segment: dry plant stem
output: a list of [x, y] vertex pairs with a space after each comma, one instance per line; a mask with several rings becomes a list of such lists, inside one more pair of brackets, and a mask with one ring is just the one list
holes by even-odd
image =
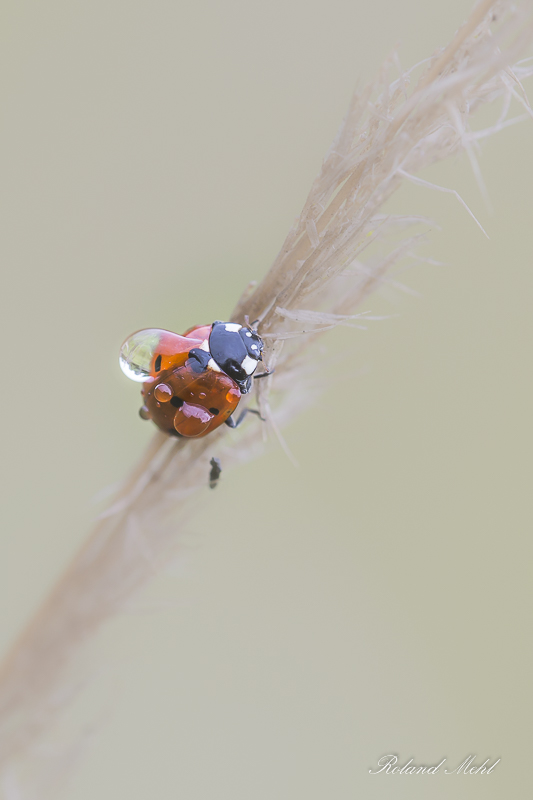
[[[170, 459], [175, 460], [188, 443], [171, 439], [157, 432], [143, 457], [117, 496], [111, 509], [101, 517], [88, 540], [81, 548], [5, 661], [0, 674], [1, 699], [0, 752], [3, 759], [9, 758], [29, 738], [38, 733], [50, 714], [50, 703], [58, 709], [62, 703], [60, 679], [64, 668], [81, 644], [108, 617], [119, 610], [132, 592], [159, 567], [155, 551], [152, 563], [150, 549], [132, 530], [132, 521], [138, 516], [143, 518], [142, 505], [160, 491], [165, 482], [162, 477]], [[192, 475], [190, 479], [181, 481], [180, 491], [182, 498], [198, 484], [198, 475]], [[196, 461], [210, 445], [207, 439], [192, 443]], [[117, 581], [116, 567], [117, 559], [126, 566], [128, 580]], [[51, 696], [51, 683], [58, 680], [57, 695]], [[164, 541], [158, 541], [159, 554], [165, 553]], [[168, 532], [163, 526], [160, 530], [160, 538], [164, 538]]]
[[[303, 403], [305, 372], [301, 361], [316, 336], [300, 336], [300, 332], [318, 333], [337, 324], [352, 324], [353, 311], [369, 293], [386, 280], [391, 269], [414, 248], [416, 235], [399, 243], [386, 238], [424, 220], [417, 218], [383, 216], [380, 209], [393, 192], [423, 167], [466, 149], [474, 165], [478, 138], [505, 127], [511, 96], [530, 110], [519, 82], [533, 71], [522, 64], [510, 70], [508, 66], [532, 36], [531, 22], [525, 22], [524, 12], [532, 3], [523, 3], [516, 12], [510, 5], [482, 0], [446, 48], [431, 60], [410, 97], [408, 72], [387, 80], [395, 61], [389, 58], [376, 82], [355, 95], [341, 129], [312, 188], [302, 212], [266, 278], [251, 292], [249, 286], [233, 313], [233, 320], [261, 319], [259, 329], [267, 344], [267, 362], [277, 370], [274, 376], [258, 382], [258, 403], [275, 431]], [[53, 721], [69, 698], [68, 667], [83, 645], [106, 619], [120, 611], [138, 588], [161, 567], [177, 540], [177, 524], [167, 521], [172, 513], [182, 522], [191, 507], [188, 499], [207, 484], [210, 456], [222, 456], [225, 466], [247, 459], [260, 447], [261, 427], [249, 424], [241, 435], [220, 430], [201, 441], [173, 441], [158, 433], [128, 480], [5, 661], [0, 671], [0, 763], [5, 767], [17, 753], [27, 753], [34, 739]], [[482, 104], [504, 99], [504, 111], [492, 129], [474, 134], [469, 129], [469, 117]], [[371, 245], [389, 242], [387, 254], [364, 264], [360, 258]], [[498, 6], [498, 30], [490, 31], [491, 13]], [[275, 421], [271, 411], [271, 389], [278, 394]]]
[[[245, 308], [251, 318], [262, 318], [264, 330], [268, 330], [277, 304], [284, 306], [291, 304], [291, 294], [300, 289], [301, 283], [298, 275], [311, 271], [309, 259], [320, 245], [321, 236], [327, 243], [327, 233], [332, 223], [343, 207], [347, 207], [350, 201], [354, 202], [364, 174], [369, 169], [369, 158], [362, 157], [354, 168], [346, 173], [326, 207], [322, 206], [323, 198], [313, 197], [312, 190], [301, 217], [299, 229], [290, 233], [271, 270], [246, 304], [238, 305], [232, 319], [241, 319]], [[485, 0], [476, 7], [467, 21], [458, 31], [451, 42], [421, 78], [413, 94], [389, 122], [381, 143], [371, 163], [372, 169], [380, 166], [390, 169], [387, 158], [394, 146], [401, 145], [394, 154], [396, 161], [402, 146], [407, 158], [410, 150], [411, 131], [406, 129], [406, 122], [418, 112], [427, 113], [427, 95], [433, 87], [433, 105], [441, 102], [439, 96], [441, 91], [452, 88], [438, 80], [446, 69], [450, 72], [459, 49], [473, 33], [486, 16], [487, 12], [501, 4]], [[361, 95], [354, 98], [354, 104], [348, 114], [347, 120], [364, 112], [372, 90], [370, 85]], [[382, 204], [401, 182], [402, 174], [392, 170], [388, 177], [389, 187], [382, 187], [387, 193], [387, 197], [379, 197], [378, 206]], [[504, 65], [504, 61], [494, 56], [486, 65], [487, 72], [500, 70]], [[367, 218], [372, 215], [372, 197], [364, 197], [359, 200], [359, 208], [367, 206]], [[475, 69], [471, 74], [465, 74], [463, 80], [475, 82], [483, 73]], [[309, 232], [311, 227], [316, 239], [315, 245], [311, 241]], [[357, 209], [353, 208], [350, 213], [355, 217]], [[404, 134], [403, 142], [399, 142], [399, 135]], [[530, 28], [524, 36], [530, 38]], [[292, 284], [287, 280], [294, 275]], [[423, 160], [418, 166], [426, 166]], [[335, 154], [335, 144], [331, 150]]]

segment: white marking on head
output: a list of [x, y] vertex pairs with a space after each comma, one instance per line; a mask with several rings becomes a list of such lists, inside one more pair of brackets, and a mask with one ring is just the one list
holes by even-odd
[[200, 349], [204, 351], [209, 352], [209, 346], [208, 339], [205, 339], [199, 347], [199, 349]]
[[253, 344], [255, 345], [251, 345], [251, 349], [253, 350], [257, 350], [258, 349], [257, 345]]
[[226, 331], [233, 332], [239, 332], [242, 326], [240, 324], [232, 323], [225, 323], [225, 327]]
[[252, 337], [252, 333], [249, 331], [247, 331], [246, 334], [246, 336], [251, 338]]
[[254, 372], [257, 367], [258, 362], [254, 359], [247, 355], [242, 362], [241, 366], [246, 373], [250, 375]]
[[222, 372], [221, 368], [218, 365], [214, 360], [212, 357], [207, 364], [207, 369], [210, 369], [217, 372]]

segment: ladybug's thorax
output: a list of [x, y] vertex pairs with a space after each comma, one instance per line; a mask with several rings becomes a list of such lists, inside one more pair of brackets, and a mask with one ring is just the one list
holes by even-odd
[[262, 358], [263, 342], [257, 333], [248, 327], [244, 327], [237, 323], [214, 321], [209, 338], [209, 351], [213, 360], [218, 367], [238, 384], [242, 393], [247, 393], [251, 387], [251, 378]]

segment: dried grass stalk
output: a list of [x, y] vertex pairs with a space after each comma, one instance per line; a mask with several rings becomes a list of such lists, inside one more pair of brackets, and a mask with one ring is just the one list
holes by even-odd
[[[417, 217], [384, 216], [379, 209], [405, 180], [431, 187], [416, 175], [424, 167], [465, 149], [481, 184], [475, 155], [480, 139], [523, 118], [508, 118], [511, 98], [517, 99], [529, 116], [531, 112], [521, 82], [533, 72], [530, 60], [510, 66], [532, 38], [531, 3], [518, 6], [482, 0], [446, 48], [409, 72], [403, 72], [394, 53], [384, 64], [376, 80], [354, 96], [344, 120], [301, 213], [266, 277], [253, 291], [247, 291], [233, 313], [232, 320], [259, 319], [259, 330], [267, 344], [267, 362], [277, 370], [273, 377], [258, 382], [258, 403], [275, 432], [301, 403], [306, 374], [304, 356], [318, 333], [339, 324], [356, 325], [365, 321], [353, 313], [367, 295], [388, 278], [391, 268], [412, 251], [418, 239], [403, 232], [423, 220]], [[171, 512], [179, 511], [181, 521], [191, 495], [206, 486], [209, 459], [213, 452], [222, 457], [225, 466], [248, 458], [261, 447], [261, 426], [249, 424], [240, 436], [220, 430], [205, 439], [172, 441], [158, 432], [140, 462], [36, 616], [11, 651], [0, 672], [0, 763], [7, 766], [16, 754], [26, 753], [37, 735], [50, 724], [68, 698], [66, 669], [80, 647], [107, 618], [116, 613], [164, 562], [177, 536], [177, 523], [167, 521]], [[481, 105], [499, 100], [503, 100], [501, 114], [491, 128], [474, 132], [470, 128], [471, 117]], [[377, 241], [392, 243], [384, 257], [364, 264], [362, 256]], [[269, 408], [272, 388], [277, 398], [276, 419]], [[413, 89], [410, 75], [417, 69], [423, 72]], [[400, 231], [404, 239], [393, 240]]]

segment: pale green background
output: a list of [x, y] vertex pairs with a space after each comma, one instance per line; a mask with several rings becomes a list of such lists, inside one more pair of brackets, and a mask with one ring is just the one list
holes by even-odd
[[[533, 123], [525, 123], [484, 142], [481, 164], [495, 214], [487, 213], [465, 157], [426, 172], [427, 178], [458, 189], [489, 231], [489, 243], [453, 197], [410, 186], [393, 201], [395, 211], [431, 214], [442, 226], [423, 251], [447, 266], [417, 265], [402, 277], [422, 299], [396, 294], [371, 298], [364, 308], [396, 317], [328, 340], [333, 352], [343, 341], [344, 367], [320, 402], [285, 431], [300, 466], [296, 471], [276, 444], [264, 458], [227, 474], [217, 492], [205, 492], [173, 574], [161, 577], [136, 604], [140, 609], [169, 602], [172, 611], [119, 619], [103, 633], [91, 656], [98, 670], [73, 726], [90, 722], [93, 737], [62, 800], [272, 800], [340, 798], [486, 798], [523, 797], [530, 775], [531, 346]], [[119, 372], [115, 355], [123, 337], [142, 326], [180, 329], [227, 316], [246, 282], [264, 275], [298, 212], [359, 78], [369, 78], [396, 44], [406, 68], [447, 42], [470, 8], [470, 2], [434, 0], [186, 2], [96, 0], [84, 2], [4, 2], [0, 48], [3, 116], [2, 169], [3, 422], [1, 444], [5, 462], [1, 583], [2, 640], [6, 647], [89, 530], [96, 493], [123, 477], [152, 433], [137, 417], [138, 392]], [[369, 776], [379, 757], [390, 752], [428, 764], [447, 757], [453, 768], [469, 754], [502, 759], [492, 776]]]

